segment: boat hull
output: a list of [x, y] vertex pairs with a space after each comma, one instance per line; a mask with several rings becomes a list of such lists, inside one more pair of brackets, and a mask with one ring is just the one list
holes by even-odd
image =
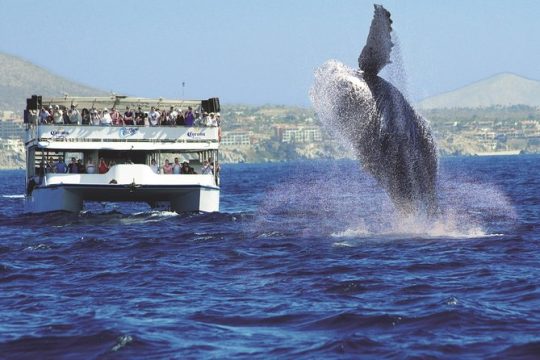
[[26, 196], [25, 211], [29, 213], [39, 213], [57, 211], [79, 212], [83, 209], [85, 201], [119, 202], [146, 202], [153, 206], [158, 203], [162, 206], [168, 203], [170, 210], [178, 212], [214, 212], [219, 211], [219, 203], [220, 189], [215, 187], [196, 185], [153, 185], [119, 184], [98, 185], [94, 184], [61, 184], [35, 188], [30, 196]]
[[116, 202], [148, 202], [153, 208], [156, 203], [173, 211], [182, 212], [190, 212], [194, 211], [211, 212], [219, 211], [219, 200], [220, 190], [213, 175], [173, 175], [155, 174], [148, 165], [134, 164], [114, 165], [106, 174], [46, 174], [32, 190], [26, 198], [25, 211], [31, 213], [37, 213], [59, 211], [78, 212], [82, 210], [85, 201]]

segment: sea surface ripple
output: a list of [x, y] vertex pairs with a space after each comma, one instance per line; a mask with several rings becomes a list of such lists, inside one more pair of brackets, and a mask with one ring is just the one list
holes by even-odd
[[540, 344], [540, 156], [513, 157], [442, 158], [439, 188], [441, 211], [436, 219], [404, 218], [394, 211], [390, 200], [354, 161], [327, 161], [223, 166], [221, 213], [187, 214], [151, 211], [143, 204], [91, 204], [80, 214], [53, 213], [42, 215], [23, 214], [24, 172], [0, 171], [0, 358], [13, 359], [39, 358], [50, 359], [113, 358], [117, 359], [210, 358], [289, 358], [300, 359], [327, 358], [451, 358], [539, 358]]

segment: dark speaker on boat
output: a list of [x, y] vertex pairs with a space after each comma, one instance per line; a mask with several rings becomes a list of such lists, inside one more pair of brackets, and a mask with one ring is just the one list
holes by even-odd
[[201, 105], [204, 110], [205, 111], [209, 113], [212, 112], [218, 112], [220, 111], [220, 107], [219, 98], [211, 98], [207, 100], [202, 100]]
[[32, 97], [27, 99], [27, 110], [39, 110], [37, 109], [41, 106], [42, 100], [42, 96], [32, 95]]

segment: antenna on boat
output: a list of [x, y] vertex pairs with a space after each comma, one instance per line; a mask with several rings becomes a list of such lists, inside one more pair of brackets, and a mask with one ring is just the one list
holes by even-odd
[[183, 81], [182, 84], [182, 98], [184, 98], [184, 93], [185, 85], [185, 81]]

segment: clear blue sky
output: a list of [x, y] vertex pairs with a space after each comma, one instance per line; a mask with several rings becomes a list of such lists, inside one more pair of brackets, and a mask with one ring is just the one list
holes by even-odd
[[[181, 97], [184, 80], [186, 98], [203, 98], [219, 96], [224, 103], [309, 105], [308, 93], [315, 69], [328, 59], [335, 58], [351, 66], [356, 66], [357, 58], [366, 39], [373, 12], [372, 1], [334, 0], [191, 0], [114, 1], [110, 0], [0, 0], [0, 51], [21, 57], [71, 80], [116, 93], [148, 97]], [[392, 14], [393, 26], [399, 37], [410, 96], [415, 100], [457, 88], [501, 72], [511, 72], [533, 79], [540, 79], [540, 0], [513, 0], [407, 1], [380, 1]]]

